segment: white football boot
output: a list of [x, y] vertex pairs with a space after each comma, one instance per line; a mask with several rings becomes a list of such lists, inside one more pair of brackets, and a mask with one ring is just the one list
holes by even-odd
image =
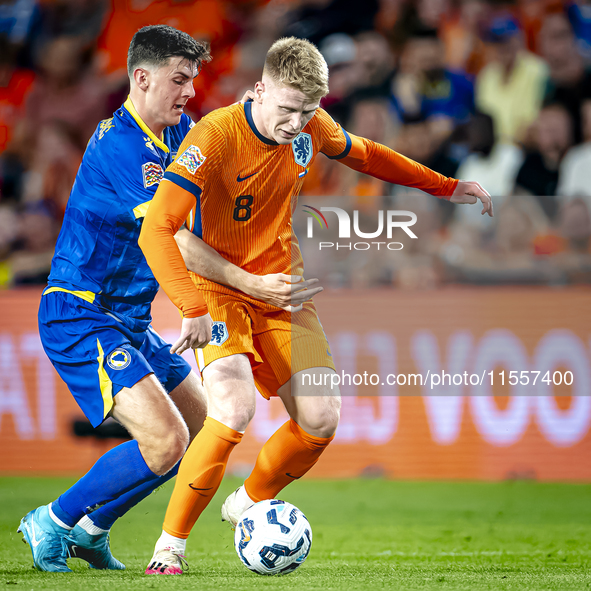
[[176, 549], [171, 547], [167, 547], [155, 552], [145, 572], [148, 575], [180, 575], [189, 568], [185, 557]]
[[235, 528], [243, 513], [256, 503], [248, 496], [248, 495], [243, 484], [235, 491], [229, 495], [223, 504], [221, 510], [222, 521], [227, 521]]

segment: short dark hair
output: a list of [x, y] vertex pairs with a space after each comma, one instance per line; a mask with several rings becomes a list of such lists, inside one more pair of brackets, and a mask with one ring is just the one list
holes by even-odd
[[202, 42], [197, 41], [185, 32], [166, 25], [154, 25], [144, 27], [138, 30], [133, 37], [128, 51], [127, 64], [128, 73], [131, 78], [135, 69], [141, 65], [149, 65], [159, 67], [165, 66], [170, 57], [182, 57], [194, 63], [199, 69], [203, 62], [212, 61], [208, 45]]

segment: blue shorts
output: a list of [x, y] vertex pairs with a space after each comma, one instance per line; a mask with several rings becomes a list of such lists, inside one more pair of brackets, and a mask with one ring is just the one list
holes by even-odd
[[113, 405], [113, 397], [124, 387], [130, 388], [146, 375], [153, 373], [169, 393], [187, 377], [191, 370], [189, 364], [179, 355], [170, 353], [170, 346], [150, 326], [145, 332], [132, 332], [113, 315], [75, 295], [64, 292], [55, 292], [42, 296], [39, 312], [39, 331], [44, 350], [93, 427], [100, 425], [108, 415]]

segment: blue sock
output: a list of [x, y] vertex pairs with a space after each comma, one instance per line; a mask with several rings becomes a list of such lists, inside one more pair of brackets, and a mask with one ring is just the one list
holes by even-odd
[[105, 530], [109, 530], [116, 520], [145, 498], [158, 487], [165, 483], [177, 474], [180, 463], [180, 460], [168, 473], [155, 479], [143, 483], [88, 515], [92, 522], [98, 527]]
[[52, 509], [55, 515], [68, 526], [72, 527], [86, 514], [144, 483], [157, 480], [159, 477], [151, 471], [140, 452], [138, 442], [134, 440], [122, 444], [112, 449], [101, 457], [87, 473], [67, 491], [52, 503]]

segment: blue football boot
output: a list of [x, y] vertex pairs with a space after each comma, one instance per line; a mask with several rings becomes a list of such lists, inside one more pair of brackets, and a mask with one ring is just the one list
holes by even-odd
[[72, 558], [79, 558], [88, 562], [90, 568], [98, 569], [117, 570], [125, 570], [125, 565], [113, 557], [110, 549], [109, 538], [109, 533], [105, 532], [97, 535], [90, 534], [77, 524], [66, 538], [66, 542], [69, 554]]
[[69, 531], [59, 526], [50, 518], [48, 506], [42, 506], [30, 512], [23, 518], [17, 531], [23, 534], [23, 541], [29, 544], [31, 549], [35, 566], [38, 570], [52, 572], [71, 572], [67, 565], [68, 550], [66, 544], [65, 538]]

